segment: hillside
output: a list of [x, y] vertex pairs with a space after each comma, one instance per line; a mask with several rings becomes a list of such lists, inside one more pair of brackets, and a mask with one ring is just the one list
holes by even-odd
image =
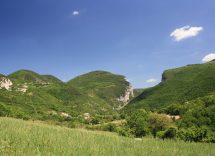
[[130, 97], [133, 96], [133, 90], [130, 84], [125, 78], [124, 76], [120, 75], [113, 74], [109, 72], [101, 71], [94, 71], [77, 77], [69, 81], [68, 84], [77, 88], [82, 92], [90, 96], [91, 97], [98, 97], [102, 99], [109, 105], [115, 109], [121, 108], [118, 106], [122, 106], [127, 103]]
[[26, 70], [20, 70], [11, 74], [6, 77], [3, 78], [7, 80], [4, 85], [8, 85], [8, 87], [0, 90], [0, 99], [1, 113], [0, 111], [1, 116], [10, 116], [22, 118], [34, 118], [41, 119], [48, 118], [48, 112], [51, 110], [59, 110], [60, 112], [60, 108], [62, 108], [63, 103], [54, 97], [47, 93], [47, 89], [57, 85], [47, 80], [42, 76], [34, 72]]
[[25, 156], [32, 155], [30, 156], [43, 155], [63, 155], [67, 156], [74, 155], [89, 156], [87, 155], [102, 156], [100, 155], [107, 156], [119, 155], [130, 156], [135, 156], [150, 155], [154, 156], [161, 155], [169, 156], [176, 155], [202, 156], [206, 155], [210, 156], [214, 155], [215, 151], [214, 144], [191, 143], [187, 143], [180, 141], [173, 141], [169, 140], [163, 141], [158, 140], [149, 138], [144, 138], [141, 140], [136, 140], [132, 138], [128, 138], [122, 137], [106, 132], [98, 132], [88, 131], [80, 129], [70, 129], [63, 127], [47, 125], [39, 122], [25, 121], [15, 119], [7, 118], [0, 118], [0, 155], [9, 156]]
[[81, 76], [72, 80], [68, 83], [63, 82], [57, 78], [51, 75], [41, 75], [32, 71], [26, 70], [20, 70], [7, 76], [1, 75], [0, 80], [0, 108], [1, 106], [0, 115], [3, 116], [8, 116], [29, 119], [52, 120], [58, 121], [67, 120], [68, 117], [76, 117], [85, 113], [89, 113], [92, 115], [98, 114], [103, 115], [109, 115], [116, 114], [119, 107], [125, 103], [118, 100], [121, 95], [123, 98], [126, 93], [129, 83], [125, 80], [123, 76], [116, 75], [106, 72], [93, 72]]
[[36, 82], [34, 83], [39, 82], [37, 83], [41, 82], [45, 82], [45, 81], [42, 76], [32, 71], [28, 70], [20, 70], [18, 71], [17, 71], [9, 75], [8, 74], [8, 78], [12, 79], [13, 80], [21, 81], [26, 82]]
[[181, 103], [200, 97], [202, 97], [214, 91], [215, 91], [215, 61], [203, 64], [188, 65], [184, 67], [173, 69], [167, 70], [163, 72], [162, 78], [162, 82], [154, 87], [145, 90], [138, 96], [129, 103], [125, 109], [130, 111], [131, 109], [142, 108], [153, 110], [163, 108], [171, 104], [177, 103]]

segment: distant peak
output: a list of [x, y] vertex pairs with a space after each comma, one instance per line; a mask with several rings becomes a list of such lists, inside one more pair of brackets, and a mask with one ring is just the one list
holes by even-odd
[[110, 72], [101, 70], [94, 70], [96, 71], [87, 72], [90, 73], [105, 73], [112, 74]]
[[34, 74], [39, 75], [39, 74], [33, 71], [25, 69], [21, 69], [19, 70], [18, 70], [12, 73], [11, 75], [17, 73], [30, 73]]

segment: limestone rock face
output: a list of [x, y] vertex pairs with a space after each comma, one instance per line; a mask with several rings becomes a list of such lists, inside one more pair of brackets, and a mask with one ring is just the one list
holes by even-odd
[[0, 80], [0, 89], [5, 88], [6, 90], [10, 90], [10, 89], [13, 84], [11, 80], [5, 77], [1, 77]]
[[18, 91], [25, 93], [27, 91], [28, 87], [29, 86], [25, 83], [26, 84], [23, 84], [21, 88], [18, 88]]
[[119, 106], [118, 110], [121, 109], [126, 105], [127, 105], [130, 99], [130, 98], [134, 96], [133, 89], [133, 88], [129, 82], [129, 85], [125, 91], [124, 95], [120, 96], [117, 100], [123, 103], [123, 104]]

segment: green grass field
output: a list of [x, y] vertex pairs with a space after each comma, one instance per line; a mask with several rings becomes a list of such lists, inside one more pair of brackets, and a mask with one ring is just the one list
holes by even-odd
[[8, 118], [0, 118], [0, 155], [3, 156], [25, 156], [23, 155], [30, 156], [54, 156], [52, 155], [61, 156], [83, 156], [87, 155], [92, 156], [138, 156], [150, 155], [159, 156], [157, 155], [170, 156], [178, 155], [181, 156], [191, 155], [198, 156], [198, 155], [205, 156], [211, 156], [215, 154], [215, 144], [190, 143], [186, 143], [181, 141], [169, 141], [171, 140], [162, 141], [154, 139], [146, 138], [142, 140], [137, 140], [130, 138], [121, 137], [115, 134], [106, 132], [89, 131], [81, 129], [70, 129], [63, 127], [49, 125], [37, 122], [29, 121], [24, 121], [16, 119]]

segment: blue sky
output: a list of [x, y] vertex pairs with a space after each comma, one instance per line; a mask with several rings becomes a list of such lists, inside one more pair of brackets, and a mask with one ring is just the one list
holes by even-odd
[[162, 72], [167, 69], [195, 63], [202, 63], [202, 58], [208, 54], [214, 54], [215, 50], [215, 0], [209, 0], [200, 1], [192, 0], [167, 0], [163, 1], [153, 0], [18, 0], [0, 0], [0, 73], [4, 74], [8, 74], [19, 69], [29, 69], [37, 72], [41, 74], [51, 74], [65, 81], [70, 79], [78, 75], [94, 70], [106, 70], [115, 73], [125, 75], [136, 88], [153, 86], [160, 81]]

